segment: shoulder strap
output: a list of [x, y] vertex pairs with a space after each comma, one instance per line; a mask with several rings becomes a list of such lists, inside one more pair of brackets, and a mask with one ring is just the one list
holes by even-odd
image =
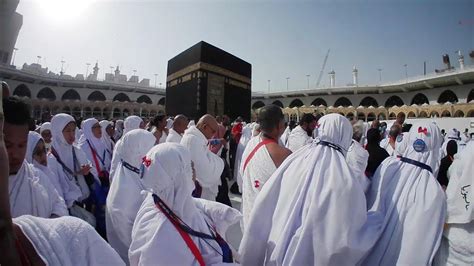
[[255, 154], [261, 147], [270, 143], [275, 143], [275, 141], [271, 139], [264, 139], [252, 150], [246, 159], [244, 163], [243, 170], [244, 172], [248, 164]]
[[92, 146], [88, 140], [87, 141], [87, 142], [91, 150], [93, 157], [94, 162], [96, 166], [97, 173], [99, 174], [101, 172], [99, 164], [97, 157], [96, 151], [95, 150]]
[[189, 235], [180, 227], [176, 220], [169, 216], [168, 212], [164, 210], [160, 204], [156, 204], [156, 199], [155, 199], [156, 195], [153, 195], [154, 200], [155, 200], [155, 204], [160, 210], [168, 219], [173, 225], [179, 233], [182, 238], [198, 262], [200, 266], [204, 266], [205, 264], [204, 260], [201, 253], [196, 245]]
[[57, 153], [57, 151], [53, 148], [55, 147], [51, 147], [51, 153], [56, 159], [58, 163], [62, 166], [64, 170], [70, 174], [70, 175], [75, 176], [75, 174], [70, 168], [66, 166]]

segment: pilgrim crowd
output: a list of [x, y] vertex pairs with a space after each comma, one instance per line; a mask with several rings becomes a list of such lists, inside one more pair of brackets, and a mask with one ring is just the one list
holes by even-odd
[[[473, 209], [474, 143], [468, 135], [455, 129], [444, 132], [433, 122], [406, 123], [403, 114], [390, 123], [352, 121], [338, 114], [305, 114], [296, 121], [286, 123], [281, 108], [271, 105], [261, 108], [256, 122], [246, 123], [239, 117], [232, 124], [227, 116], [215, 117], [208, 114], [194, 120], [183, 115], [171, 117], [160, 115], [147, 119], [132, 115], [122, 120], [77, 119], [68, 114], [60, 113], [37, 125], [31, 118], [31, 107], [19, 97], [9, 95], [7, 85], [3, 84], [0, 119], [0, 265], [214, 265], [231, 264], [254, 265], [474, 265], [474, 213]], [[229, 228], [239, 226], [244, 234], [238, 247], [229, 243]], [[242, 196], [241, 210], [232, 207], [229, 193]]]

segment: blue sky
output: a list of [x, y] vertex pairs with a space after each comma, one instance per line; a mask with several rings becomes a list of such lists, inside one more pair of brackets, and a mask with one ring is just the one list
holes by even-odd
[[423, 75], [423, 62], [427, 61], [427, 72], [442, 67], [442, 54], [449, 53], [453, 64], [457, 66], [455, 51], [460, 49], [466, 56], [474, 47], [474, 1], [357, 1], [353, 0], [339, 1], [191, 1], [89, 0], [90, 4], [86, 6], [57, 8], [53, 0], [21, 0], [17, 11], [25, 16], [17, 43], [16, 64], [37, 62], [37, 55], [42, 56], [41, 62], [52, 70], [59, 72], [62, 57], [66, 62], [66, 74], [86, 73], [86, 63], [99, 62], [101, 75], [110, 71], [109, 66], [121, 65], [122, 73], [131, 75], [136, 68], [138, 76], [149, 78], [154, 85], [154, 74], [158, 73], [158, 83], [165, 83], [167, 61], [180, 52], [202, 40], [206, 41], [231, 53], [252, 64], [252, 86], [254, 91], [267, 91], [269, 79], [271, 91], [286, 91], [286, 77], [290, 77], [289, 88], [293, 90], [308, 88], [306, 74], [310, 74], [310, 88], [315, 86], [327, 49], [332, 49], [320, 84], [329, 85], [328, 72], [334, 69], [336, 73], [336, 85], [344, 85], [352, 81], [351, 72], [354, 65], [359, 69], [359, 83], [363, 85], [379, 83], [378, 68], [382, 68], [382, 81], [395, 81], [405, 78], [404, 64], [408, 64], [408, 76]]

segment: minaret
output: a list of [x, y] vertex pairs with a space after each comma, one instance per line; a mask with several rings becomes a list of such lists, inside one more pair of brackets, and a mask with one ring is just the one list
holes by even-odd
[[120, 70], [118, 64], [115, 71], [114, 70], [115, 76], [115, 77], [119, 77], [117, 76], [120, 75]]
[[98, 63], [97, 61], [93, 69], [93, 79], [96, 80], [97, 80], [99, 71]]
[[330, 79], [330, 87], [333, 88], [335, 87], [335, 72], [333, 69], [330, 73], [329, 71]]
[[358, 86], [358, 71], [356, 67], [357, 66], [353, 66], [352, 76], [353, 80], [353, 84], [354, 86]]
[[464, 70], [464, 56], [462, 55], [460, 50], [457, 51], [458, 53], [459, 58], [458, 59], [460, 70]]

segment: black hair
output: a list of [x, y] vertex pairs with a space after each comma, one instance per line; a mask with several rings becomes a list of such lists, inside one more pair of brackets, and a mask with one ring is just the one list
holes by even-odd
[[5, 122], [15, 125], [30, 125], [31, 119], [31, 106], [23, 100], [16, 96], [11, 96], [3, 99], [3, 107]]
[[402, 132], [409, 132], [412, 126], [412, 124], [404, 124], [402, 128]]
[[156, 126], [162, 121], [166, 118], [166, 115], [162, 114], [160, 114], [156, 115], [150, 122], [151, 127], [152, 126]]
[[282, 111], [280, 107], [272, 104], [273, 105], [268, 105], [261, 108], [258, 115], [258, 122], [262, 131], [267, 132], [271, 131], [277, 127], [280, 122], [284, 119], [284, 116]]
[[304, 113], [299, 122], [299, 124], [300, 126], [304, 124], [304, 123], [309, 124], [313, 122], [314, 120], [315, 122], [315, 118], [312, 114], [306, 113]]

